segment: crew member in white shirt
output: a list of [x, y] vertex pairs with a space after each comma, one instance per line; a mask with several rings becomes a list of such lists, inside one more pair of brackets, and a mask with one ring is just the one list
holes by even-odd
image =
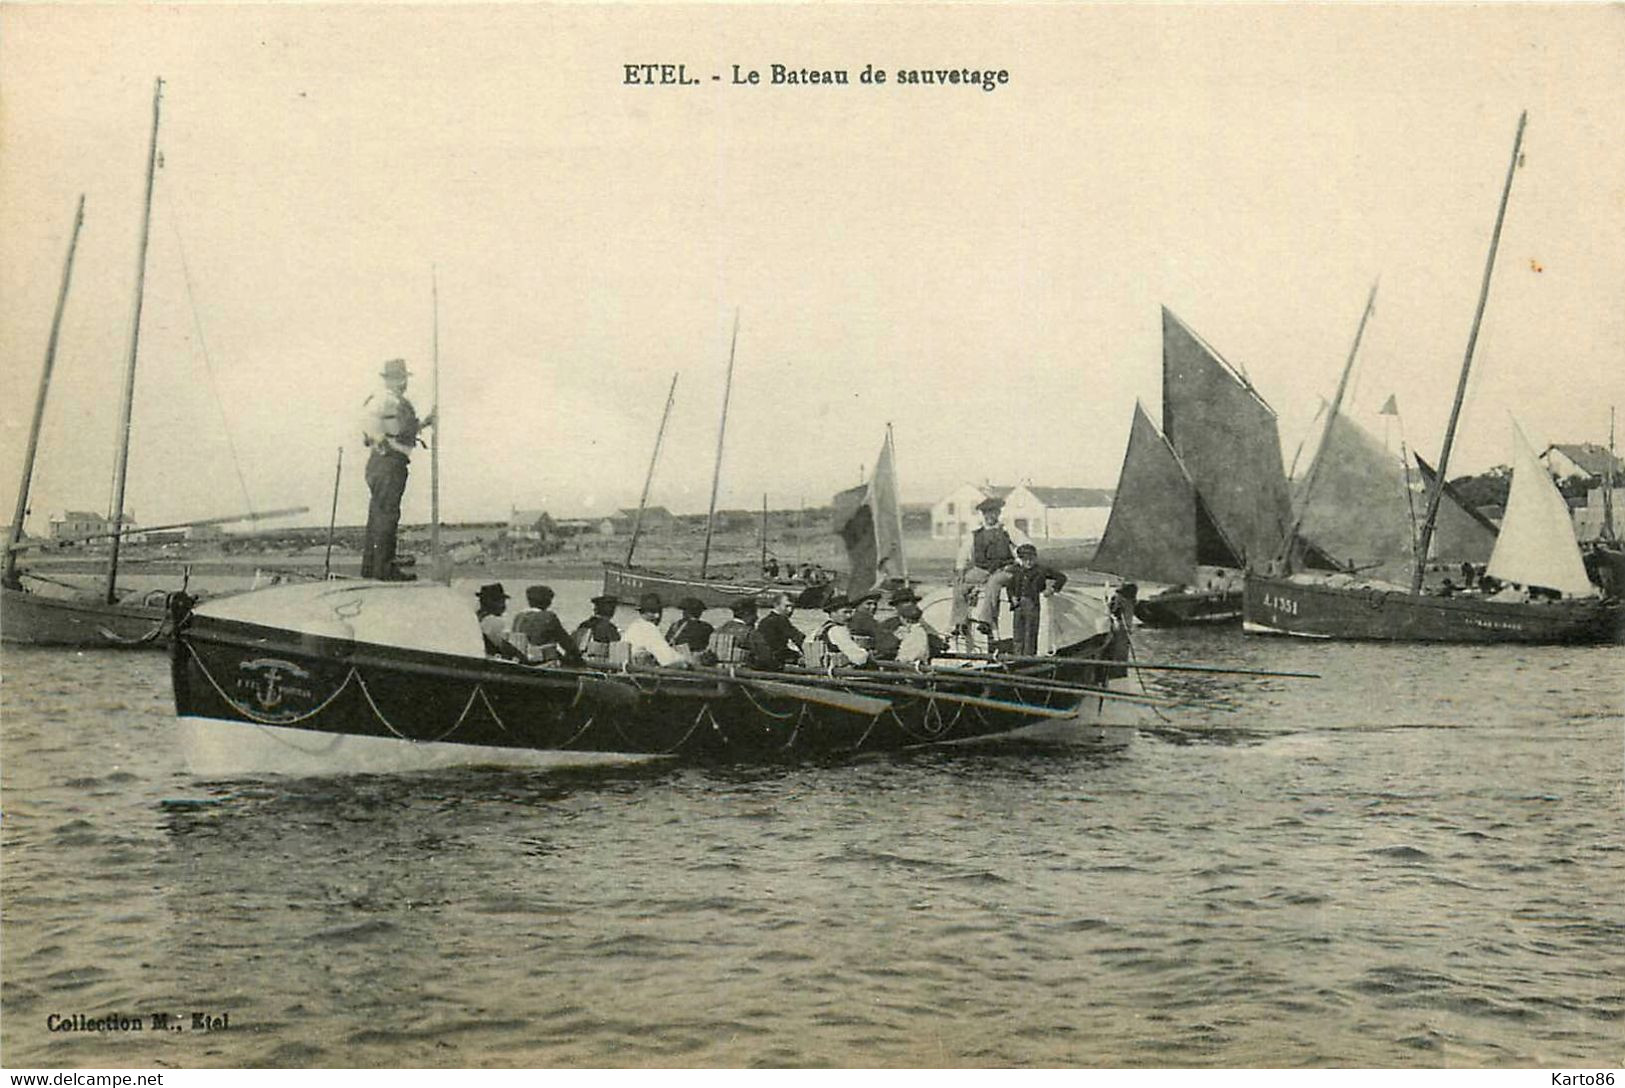
[[631, 621], [622, 631], [622, 639], [629, 644], [633, 662], [637, 663], [640, 657], [651, 658], [661, 667], [688, 668], [690, 663], [687, 658], [667, 642], [659, 628], [664, 609], [660, 598], [656, 593], [642, 595], [638, 604], [638, 618]]

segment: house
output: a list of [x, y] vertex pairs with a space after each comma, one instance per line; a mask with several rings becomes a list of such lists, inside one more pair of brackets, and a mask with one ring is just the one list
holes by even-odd
[[512, 508], [506, 527], [506, 533], [509, 539], [516, 540], [545, 541], [556, 535], [557, 527], [545, 510]]
[[1554, 477], [1561, 481], [1578, 478], [1589, 484], [1601, 484], [1608, 474], [1611, 465], [1615, 480], [1625, 479], [1625, 463], [1603, 446], [1593, 443], [1552, 444], [1539, 457]]
[[[50, 518], [50, 539], [57, 543], [82, 541], [86, 538], [97, 538], [90, 543], [106, 544], [110, 539], [113, 526], [108, 518], [98, 513], [71, 510]], [[132, 514], [126, 513], [123, 521], [126, 539], [135, 539], [134, 529], [136, 522]]]
[[931, 512], [931, 536], [936, 539], [960, 539], [982, 524], [982, 518], [975, 507], [988, 497], [1006, 498], [1015, 488], [1007, 486], [964, 484], [933, 505]]
[[983, 522], [976, 508], [985, 498], [994, 497], [1005, 500], [1002, 518], [1005, 525], [1021, 531], [1036, 541], [1050, 539], [1099, 539], [1110, 514], [1113, 493], [1106, 489], [1043, 486], [1023, 483], [1015, 486], [965, 485], [952, 492], [933, 506], [931, 513], [931, 534], [936, 539], [960, 539]]
[[1625, 535], [1625, 487], [1613, 488], [1610, 505], [1604, 486], [1597, 486], [1587, 491], [1584, 504], [1573, 508], [1572, 514], [1576, 536], [1579, 541], [1586, 542], [1603, 539], [1605, 525], [1611, 516], [1614, 539]]
[[619, 510], [613, 517], [617, 522], [623, 522], [629, 527], [634, 524], [640, 524], [640, 532], [660, 531], [669, 528], [674, 523], [674, 517], [668, 509], [662, 506], [648, 506], [643, 509], [640, 523], [638, 508], [628, 508]]
[[1051, 539], [1098, 539], [1102, 536], [1111, 511], [1113, 492], [1106, 489], [1075, 487], [1056, 487], [1022, 484], [1007, 495], [1003, 518], [1006, 525], [1020, 530], [1036, 541]]

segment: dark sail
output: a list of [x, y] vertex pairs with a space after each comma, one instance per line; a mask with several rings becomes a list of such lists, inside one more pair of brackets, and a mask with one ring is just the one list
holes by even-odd
[[[1434, 559], [1442, 561], [1468, 561], [1476, 564], [1487, 563], [1495, 545], [1498, 530], [1492, 522], [1462, 498], [1459, 492], [1447, 482], [1439, 510], [1432, 549]], [[1415, 459], [1426, 488], [1434, 487], [1435, 469], [1418, 455]]]
[[1411, 568], [1413, 560], [1413, 524], [1403, 465], [1399, 458], [1387, 452], [1376, 439], [1342, 412], [1333, 417], [1311, 473], [1315, 484], [1302, 518], [1301, 532], [1340, 562], [1396, 579]]
[[1172, 584], [1194, 585], [1196, 565], [1239, 566], [1239, 560], [1212, 519], [1178, 457], [1137, 402], [1111, 515], [1091, 567], [1135, 579]]
[[1248, 383], [1172, 313], [1163, 308], [1163, 430], [1224, 535], [1240, 549], [1247, 564], [1260, 567], [1276, 554], [1290, 525], [1290, 501], [1283, 468], [1275, 413]]
[[832, 500], [834, 529], [843, 542], [850, 572], [848, 592], [866, 592], [874, 584], [877, 565], [877, 546], [872, 506], [869, 501], [869, 485], [863, 484], [836, 494]]

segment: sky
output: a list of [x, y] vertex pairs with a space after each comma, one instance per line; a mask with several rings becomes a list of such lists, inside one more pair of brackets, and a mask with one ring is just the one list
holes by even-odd
[[[1529, 117], [1450, 475], [1509, 462], [1514, 417], [1535, 444], [1608, 440], [1609, 408], [1625, 397], [1625, 7], [1596, 5], [434, 6], [4, 6], [0, 8], [0, 500], [9, 519], [78, 194], [87, 201], [30, 501], [35, 532], [55, 510], [108, 510], [118, 403], [129, 341], [154, 77], [165, 78], [126, 507], [145, 525], [307, 505], [301, 524], [325, 524], [341, 446], [340, 523], [365, 520], [359, 414], [384, 359], [406, 357], [420, 410], [433, 404], [437, 328], [443, 518], [500, 519], [514, 506], [580, 517], [636, 505], [672, 374], [681, 374], [650, 501], [684, 513], [707, 509], [732, 328], [739, 323], [719, 506], [821, 506], [871, 467], [890, 423], [904, 500], [930, 502], [965, 482], [1112, 487], [1137, 399], [1160, 414], [1160, 307], [1168, 307], [1247, 376], [1276, 411], [1289, 465], [1335, 386], [1371, 283], [1381, 281], [1347, 407], [1381, 433], [1376, 408], [1396, 394], [1407, 444], [1437, 460], [1521, 110]], [[898, 69], [1005, 69], [999, 87], [898, 84]], [[772, 85], [772, 64], [848, 72], [848, 85]], [[691, 85], [628, 85], [625, 65], [680, 62]], [[404, 518], [429, 518], [429, 456], [418, 456]], [[890, 73], [884, 86], [858, 81], [867, 65]]]

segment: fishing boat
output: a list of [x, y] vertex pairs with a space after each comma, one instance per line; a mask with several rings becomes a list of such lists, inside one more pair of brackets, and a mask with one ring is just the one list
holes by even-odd
[[[157, 152], [163, 80], [155, 84], [133, 314], [125, 368], [111, 510], [115, 511], [111, 530], [56, 544], [108, 541], [109, 549], [104, 588], [94, 593], [19, 568], [20, 555], [38, 546], [22, 541], [40, 434], [83, 215], [84, 196], [80, 196], [47, 346], [0, 584], [0, 641], [22, 644], [85, 647], [161, 647], [170, 629], [169, 591], [121, 594], [117, 585], [122, 544], [132, 530], [125, 526], [124, 507], [146, 263]], [[143, 532], [266, 519], [304, 511], [300, 508], [147, 527]], [[68, 594], [39, 592], [24, 584], [25, 577], [37, 582], [51, 584]]]
[[155, 88], [146, 180], [146, 195], [140, 235], [137, 285], [125, 377], [112, 509], [115, 513], [105, 590], [97, 595], [53, 596], [25, 588], [17, 565], [39, 437], [83, 213], [83, 196], [79, 202], [48, 343], [22, 475], [16, 513], [0, 579], [0, 638], [12, 643], [76, 646], [142, 646], [156, 644], [167, 629], [168, 617], [165, 594], [149, 594], [132, 599], [120, 597], [116, 588], [119, 556], [135, 370], [155, 168], [162, 85], [161, 79]]
[[[731, 666], [677, 670], [625, 665], [596, 668], [539, 667], [486, 658], [477, 621], [464, 595], [432, 583], [329, 582], [279, 586], [190, 607], [178, 601], [171, 661], [175, 700], [189, 766], [201, 774], [258, 773], [316, 774], [414, 769], [459, 764], [546, 764], [566, 754], [756, 760], [880, 751], [999, 737], [1098, 739], [1103, 729], [1132, 727], [1134, 707], [1168, 702], [1127, 688], [1112, 660], [1086, 657], [1005, 663], [964, 658], [923, 669], [759, 672]], [[935, 613], [952, 606], [942, 594], [928, 605]], [[1088, 645], [1105, 653], [1109, 632]]]
[[[673, 602], [687, 598], [697, 599], [707, 608], [728, 607], [740, 599], [771, 591], [787, 591], [809, 607], [831, 591], [827, 584], [796, 577], [743, 576], [736, 573], [713, 572], [710, 563], [737, 340], [738, 318], [736, 314], [730, 348], [704, 547], [698, 573], [684, 574], [646, 568], [634, 564], [634, 557], [641, 534], [650, 491], [674, 397], [679, 375], [674, 375], [668, 392], [624, 562], [606, 561], [603, 565], [603, 593], [627, 602], [647, 593], [657, 593], [663, 601]], [[764, 496], [762, 543], [764, 567], [766, 558], [767, 513]]]
[[[1427, 511], [1413, 542], [1402, 505], [1409, 496], [1383, 467], [1388, 463], [1373, 440], [1333, 406], [1319, 461], [1340, 473], [1302, 516], [1305, 534], [1318, 540], [1332, 532], [1343, 532], [1346, 547], [1358, 538], [1380, 573], [1362, 578], [1361, 570], [1329, 575], [1294, 570], [1290, 552], [1282, 571], [1246, 575], [1244, 629], [1257, 633], [1400, 642], [1591, 643], [1617, 641], [1625, 636], [1625, 603], [1604, 598], [1588, 579], [1566, 504], [1515, 424], [1513, 490], [1486, 566], [1490, 584], [1471, 591], [1450, 584], [1423, 590], [1429, 563], [1445, 550], [1467, 555], [1484, 546], [1487, 530], [1444, 483], [1526, 122], [1520, 117], [1479, 297], [1437, 471], [1418, 460], [1428, 484]], [[1409, 579], [1404, 585], [1380, 576], [1387, 565], [1409, 556]], [[1314, 523], [1315, 502], [1340, 524]]]
[[[1128, 633], [1113, 623], [1100, 587], [1065, 589], [1044, 600], [1037, 656], [1000, 656], [998, 642], [952, 640], [939, 658], [925, 664], [880, 663], [858, 670], [828, 660], [766, 673], [735, 665], [676, 670], [636, 665], [623, 658], [579, 668], [525, 665], [488, 658], [474, 612], [465, 596], [428, 583], [327, 583], [275, 587], [194, 607], [179, 601], [171, 671], [188, 763], [199, 774], [387, 771], [473, 763], [544, 765], [566, 760], [657, 756], [748, 761], [850, 754], [999, 739], [1124, 743], [1147, 708], [1177, 704], [1144, 691], [1130, 674]], [[853, 591], [910, 584], [902, 543], [890, 429], [870, 482], [838, 502], [851, 566], [846, 584]], [[960, 603], [952, 586], [917, 593], [924, 623], [949, 633]], [[1195, 666], [1134, 663], [1133, 667], [1188, 668]]]
[[1172, 626], [1233, 623], [1240, 620], [1242, 569], [1271, 555], [1291, 514], [1288, 489], [1282, 464], [1276, 414], [1246, 377], [1164, 306], [1162, 310], [1163, 378], [1163, 425], [1160, 431], [1137, 402], [1111, 514], [1090, 568], [1122, 578], [1158, 584], [1162, 590], [1141, 595], [1135, 607], [1136, 618], [1150, 626]]

